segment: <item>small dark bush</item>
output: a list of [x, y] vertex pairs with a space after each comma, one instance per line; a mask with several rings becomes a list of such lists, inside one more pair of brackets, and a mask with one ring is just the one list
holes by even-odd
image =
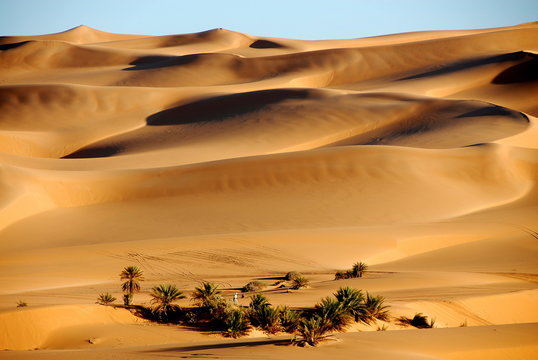
[[262, 290], [266, 288], [267, 286], [268, 285], [264, 282], [254, 280], [256, 281], [252, 281], [245, 285], [241, 290], [243, 292], [257, 292]]
[[291, 285], [291, 289], [297, 290], [308, 286], [309, 282], [305, 277], [301, 276], [296, 276], [292, 281]]
[[106, 305], [112, 303], [117, 299], [111, 295], [112, 294], [106, 293], [104, 294], [100, 294], [97, 299], [98, 300], [97, 303], [101, 305]]
[[[273, 335], [277, 333], [282, 330], [280, 314], [280, 310], [271, 306], [263, 306], [256, 309], [251, 309], [251, 322], [255, 323], [265, 334], [269, 335]], [[253, 322], [252, 319], [256, 320]]]
[[223, 335], [234, 338], [238, 338], [242, 336], [247, 335], [250, 329], [250, 325], [247, 317], [241, 309], [236, 309], [227, 313], [225, 317], [222, 320], [222, 331]]
[[343, 271], [337, 271], [335, 274], [335, 280], [347, 279], [354, 278], [358, 278], [362, 277], [365, 272], [367, 271], [368, 267], [365, 263], [361, 262], [354, 263], [351, 270]]
[[327, 323], [326, 319], [325, 319], [318, 315], [314, 315], [314, 316], [307, 319], [302, 319], [298, 328], [298, 333], [299, 335], [292, 340], [292, 344], [300, 346], [307, 346], [305, 345], [315, 346], [328, 337], [327, 333], [331, 330]]
[[398, 317], [398, 322], [402, 325], [412, 326], [420, 329], [433, 328], [435, 323], [434, 319], [428, 321], [428, 317], [424, 315], [421, 313], [416, 313], [413, 318], [409, 318], [402, 315], [399, 319]]
[[294, 311], [285, 306], [279, 309], [280, 313], [280, 319], [282, 330], [288, 333], [292, 334], [296, 332], [299, 326], [301, 319], [301, 313], [297, 311]]
[[285, 278], [287, 281], [291, 281], [298, 277], [302, 277], [302, 274], [300, 272], [294, 271], [289, 271], [285, 276]]
[[327, 328], [327, 331], [336, 331], [340, 332], [345, 331], [345, 329], [352, 321], [351, 315], [349, 313], [343, 306], [339, 301], [331, 297], [326, 297], [319, 303], [315, 305], [315, 312], [320, 318], [324, 320], [324, 323]]

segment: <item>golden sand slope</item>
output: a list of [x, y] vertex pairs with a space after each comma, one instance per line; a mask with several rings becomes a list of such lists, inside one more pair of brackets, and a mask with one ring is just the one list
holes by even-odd
[[[310, 41], [256, 37], [222, 29], [187, 35], [153, 36], [111, 34], [82, 26], [58, 34], [0, 38], [0, 350], [85, 348], [79, 358], [103, 357], [110, 351], [120, 358], [151, 358], [220, 348], [218, 357], [242, 357], [247, 349], [262, 359], [292, 357], [346, 358], [360, 347], [372, 359], [432, 358], [470, 359], [538, 356], [538, 345], [528, 334], [537, 334], [538, 220], [538, 22], [510, 27], [482, 30], [411, 33], [363, 39]], [[271, 303], [310, 307], [321, 297], [346, 284], [385, 295], [396, 316], [422, 312], [437, 318], [439, 327], [456, 327], [464, 321], [473, 328], [432, 330], [423, 341], [424, 332], [359, 333], [342, 336], [342, 343], [325, 346], [317, 352], [303, 349], [275, 349], [265, 340], [249, 340], [234, 347], [232, 341], [184, 330], [141, 323], [129, 313], [92, 305], [97, 294], [109, 291], [119, 296], [116, 273], [129, 263], [141, 266], [148, 280], [138, 301], [147, 304], [149, 287], [170, 281], [189, 291], [200, 278], [218, 281], [233, 289], [252, 278], [297, 270], [311, 274], [312, 288], [297, 293], [269, 292]], [[358, 260], [368, 261], [374, 271], [366, 279], [333, 282], [332, 273]], [[69, 358], [72, 353], [44, 352], [5, 352], [11, 358]], [[29, 309], [14, 309], [19, 298], [31, 303]], [[111, 346], [146, 346], [113, 351]], [[174, 348], [150, 346], [181, 343]], [[185, 342], [204, 343], [190, 349]]]

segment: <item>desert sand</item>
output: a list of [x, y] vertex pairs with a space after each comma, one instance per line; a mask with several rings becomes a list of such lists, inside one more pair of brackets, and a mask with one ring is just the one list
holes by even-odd
[[[232, 359], [538, 359], [538, 22], [509, 27], [479, 30], [418, 32], [359, 39], [312, 41], [259, 37], [223, 29], [183, 35], [155, 36], [113, 34], [82, 26], [52, 35], [0, 37], [0, 359], [161, 359], [166, 357]], [[233, 339], [180, 326], [155, 324], [131, 314], [128, 310], [94, 304], [98, 294], [109, 292], [121, 299], [119, 273], [126, 265], [140, 266], [146, 277], [133, 302], [148, 306], [151, 286], [172, 282], [188, 295], [202, 279], [219, 283], [227, 297], [250, 280], [277, 277], [295, 269], [310, 279], [310, 288], [295, 291], [265, 290], [271, 304], [307, 308], [345, 284], [384, 296], [394, 318], [421, 313], [437, 320], [435, 329], [410, 330], [390, 321], [387, 331], [377, 331], [375, 326], [355, 325], [316, 348], [289, 347], [290, 335], [267, 336], [255, 331], [245, 338]], [[334, 281], [334, 271], [348, 268], [358, 260], [370, 265], [365, 278]], [[17, 309], [19, 299], [29, 304]], [[193, 305], [185, 298], [180, 306]]]

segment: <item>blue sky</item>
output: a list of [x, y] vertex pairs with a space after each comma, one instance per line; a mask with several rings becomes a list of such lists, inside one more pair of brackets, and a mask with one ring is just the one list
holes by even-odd
[[267, 1], [221, 0], [77, 0], [0, 0], [0, 35], [35, 35], [62, 31], [83, 24], [107, 32], [155, 35], [190, 33], [220, 27], [259, 36], [281, 37], [303, 39], [330, 39], [363, 37], [413, 31], [432, 30], [485, 28], [511, 25], [538, 20], [538, 0], [340, 0], [319, 1], [315, 0], [271, 0]]

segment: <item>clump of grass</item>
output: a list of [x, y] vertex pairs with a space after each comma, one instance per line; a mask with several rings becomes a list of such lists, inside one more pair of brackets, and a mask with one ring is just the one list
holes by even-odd
[[428, 317], [424, 315], [421, 313], [416, 313], [413, 318], [402, 316], [398, 318], [398, 322], [402, 325], [407, 326], [411, 326], [415, 327], [419, 329], [433, 328], [435, 324], [435, 319], [430, 319], [432, 320], [428, 321]]
[[117, 300], [116, 299], [116, 298], [109, 293], [104, 293], [106, 294], [100, 294], [97, 299], [97, 303], [101, 305], [107, 305], [112, 303]]
[[26, 307], [28, 306], [27, 302], [23, 301], [24, 300], [19, 300], [17, 303], [17, 307]]
[[369, 266], [365, 263], [361, 262], [355, 262], [357, 263], [353, 264], [352, 269], [345, 271], [337, 271], [335, 274], [335, 280], [347, 279], [354, 278], [361, 278], [367, 270]]
[[388, 328], [389, 327], [385, 324], [384, 324], [381, 326], [378, 325], [376, 329], [376, 331], [386, 331]]
[[246, 284], [241, 290], [243, 292], [257, 292], [262, 290], [266, 288], [267, 286], [268, 285], [264, 282], [255, 280]]

